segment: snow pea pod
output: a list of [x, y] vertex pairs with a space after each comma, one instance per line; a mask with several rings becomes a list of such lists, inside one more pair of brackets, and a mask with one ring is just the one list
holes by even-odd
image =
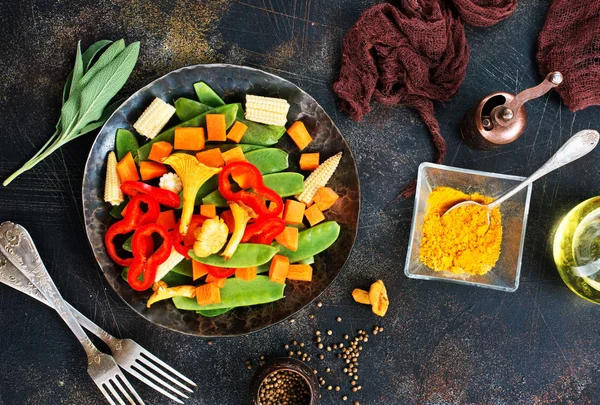
[[[299, 194], [304, 190], [304, 178], [300, 173], [292, 172], [282, 172], [280, 173], [274, 173], [263, 176], [264, 184], [275, 191], [282, 197], [287, 197]], [[202, 199], [204, 204], [212, 204], [218, 207], [227, 207], [227, 201], [222, 196], [218, 189], [216, 190]]]
[[309, 258], [325, 250], [337, 240], [340, 232], [340, 226], [334, 221], [328, 221], [300, 232], [298, 238], [298, 249], [294, 252], [276, 243], [272, 244], [280, 249], [278, 253], [289, 258], [290, 263], [295, 263]]
[[179, 309], [197, 311], [214, 310], [227, 308], [231, 308], [269, 303], [283, 298], [284, 284], [275, 283], [271, 281], [268, 276], [258, 276], [250, 282], [235, 278], [229, 278], [223, 287], [220, 291], [221, 302], [216, 304], [204, 305], [198, 305], [195, 298], [177, 297], [173, 298], [174, 305]]
[[262, 174], [268, 174], [280, 172], [288, 168], [289, 167], [288, 158], [288, 153], [280, 149], [274, 148], [267, 148], [263, 149], [257, 150], [251, 152], [245, 153], [246, 160], [250, 163], [257, 167]]
[[201, 81], [193, 85], [195, 91], [200, 102], [207, 105], [211, 107], [217, 107], [225, 105], [225, 102], [207, 84]]
[[171, 269], [169, 273], [173, 272], [181, 275], [186, 276], [191, 278], [193, 273], [192, 266], [192, 262], [193, 261], [184, 259], [181, 261]]
[[206, 115], [207, 113], [214, 114], [225, 114], [226, 126], [228, 128], [235, 122], [238, 106], [237, 104], [227, 104], [196, 116], [188, 120], [178, 124], [164, 131], [138, 149], [138, 156], [140, 161], [147, 160], [149, 154], [152, 146], [155, 142], [164, 141], [171, 143], [174, 143], [174, 132], [176, 127], [195, 127], [204, 126], [206, 122]]
[[139, 143], [135, 136], [132, 132], [122, 128], [118, 128], [116, 134], [115, 143], [117, 159], [119, 161], [131, 151], [133, 157], [136, 158], [138, 153]]
[[215, 317], [223, 314], [230, 311], [233, 308], [220, 308], [222, 309], [205, 310], [201, 310], [195, 311], [200, 315], [201, 315], [205, 317]]
[[207, 112], [213, 109], [213, 107], [207, 105], [191, 99], [185, 98], [178, 98], [175, 102], [176, 113], [178, 117], [181, 121], [186, 121], [196, 116]]
[[218, 254], [214, 254], [207, 257], [201, 258], [197, 257], [191, 249], [188, 253], [192, 259], [204, 264], [218, 267], [235, 268], [241, 268], [259, 266], [271, 260], [278, 250], [276, 247], [260, 244], [240, 243], [232, 257], [228, 260]]
[[249, 127], [242, 138], [242, 143], [268, 146], [276, 144], [286, 131], [286, 128], [282, 126], [268, 125], [258, 123], [247, 120], [243, 118], [236, 119]]

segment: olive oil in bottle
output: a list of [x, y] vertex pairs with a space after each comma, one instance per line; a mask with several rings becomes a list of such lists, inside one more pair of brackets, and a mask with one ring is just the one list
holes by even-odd
[[600, 197], [594, 197], [579, 204], [566, 215], [558, 226], [554, 239], [553, 250], [554, 259], [560, 275], [567, 286], [575, 293], [581, 297], [595, 303], [600, 304]]

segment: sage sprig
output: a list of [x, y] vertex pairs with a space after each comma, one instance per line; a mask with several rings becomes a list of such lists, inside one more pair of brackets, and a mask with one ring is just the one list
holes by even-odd
[[4, 181], [3, 185], [6, 186], [22, 173], [31, 169], [41, 161], [65, 144], [102, 126], [116, 108], [121, 104], [121, 100], [108, 105], [128, 79], [137, 61], [139, 53], [139, 41], [126, 46], [124, 40], [120, 40], [113, 43], [107, 40], [102, 40], [93, 44], [82, 54], [80, 44], [78, 42], [74, 67], [66, 82], [63, 92], [63, 104], [60, 117], [56, 126], [56, 130], [46, 143], [31, 159]]

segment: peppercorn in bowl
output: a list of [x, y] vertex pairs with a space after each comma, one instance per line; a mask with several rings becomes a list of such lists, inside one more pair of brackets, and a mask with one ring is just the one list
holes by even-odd
[[417, 279], [447, 281], [510, 292], [514, 292], [518, 288], [522, 255], [532, 186], [530, 185], [492, 211], [489, 226], [485, 213], [479, 208], [472, 206], [457, 209], [442, 218], [443, 212], [456, 203], [468, 199], [485, 204], [492, 201], [524, 180], [524, 177], [514, 176], [463, 169], [423, 162], [419, 168], [412, 225], [405, 266], [406, 277]]

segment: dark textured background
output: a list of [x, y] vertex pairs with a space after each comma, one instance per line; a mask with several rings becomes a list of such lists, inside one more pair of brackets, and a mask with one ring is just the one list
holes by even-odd
[[[37, 151], [51, 133], [58, 115], [62, 84], [71, 67], [77, 38], [86, 45], [103, 38], [143, 41], [139, 64], [124, 91], [124, 96], [169, 71], [185, 65], [209, 62], [227, 62], [259, 67], [289, 79], [314, 96], [332, 116], [356, 153], [363, 193], [361, 223], [357, 243], [346, 269], [322, 298], [324, 308], [303, 310], [294, 320], [249, 336], [231, 339], [217, 339], [209, 347], [207, 340], [178, 334], [151, 325], [130, 310], [108, 286], [93, 259], [84, 234], [80, 195], [82, 173], [92, 137], [78, 139], [0, 191], [0, 219], [21, 223], [31, 232], [60, 290], [71, 303], [109, 331], [124, 337], [131, 337], [200, 383], [189, 404], [248, 404], [247, 384], [252, 372], [244, 366], [245, 359], [283, 354], [282, 345], [293, 337], [308, 342], [315, 328], [332, 328], [336, 334], [371, 328], [377, 322], [385, 326], [385, 333], [370, 339], [361, 361], [362, 392], [350, 398], [365, 404], [546, 404], [597, 404], [600, 356], [595, 350], [600, 331], [599, 308], [574, 296], [559, 279], [552, 260], [550, 243], [556, 223], [573, 205], [600, 192], [597, 163], [600, 150], [536, 182], [530, 212], [520, 289], [512, 294], [435, 282], [421, 282], [404, 278], [403, 269], [412, 212], [412, 199], [382, 209], [412, 177], [421, 161], [431, 159], [433, 153], [426, 130], [415, 113], [404, 108], [376, 106], [361, 124], [353, 122], [337, 109], [331, 87], [337, 72], [342, 35], [372, 1], [359, 0], [127, 1], [22, 1], [0, 1], [0, 118], [0, 179], [6, 177]], [[549, 1], [521, 1], [513, 17], [489, 29], [466, 29], [472, 55], [460, 95], [435, 109], [449, 146], [448, 165], [526, 176], [544, 162], [570, 135], [580, 129], [600, 126], [597, 106], [573, 115], [554, 93], [527, 104], [530, 120], [522, 139], [498, 151], [485, 153], [468, 149], [460, 140], [458, 126], [461, 115], [481, 97], [494, 90], [521, 90], [540, 81], [534, 61], [536, 41]], [[84, 353], [55, 313], [37, 302], [0, 285], [0, 404], [103, 404], [103, 399], [86, 373]], [[351, 288], [364, 286], [381, 277], [388, 285], [392, 305], [385, 319], [376, 319], [369, 309], [352, 303]], [[159, 395], [133, 382], [149, 405], [168, 403]], [[341, 403], [340, 393], [323, 391], [323, 404]], [[341, 379], [340, 365], [332, 360], [332, 384]]]

